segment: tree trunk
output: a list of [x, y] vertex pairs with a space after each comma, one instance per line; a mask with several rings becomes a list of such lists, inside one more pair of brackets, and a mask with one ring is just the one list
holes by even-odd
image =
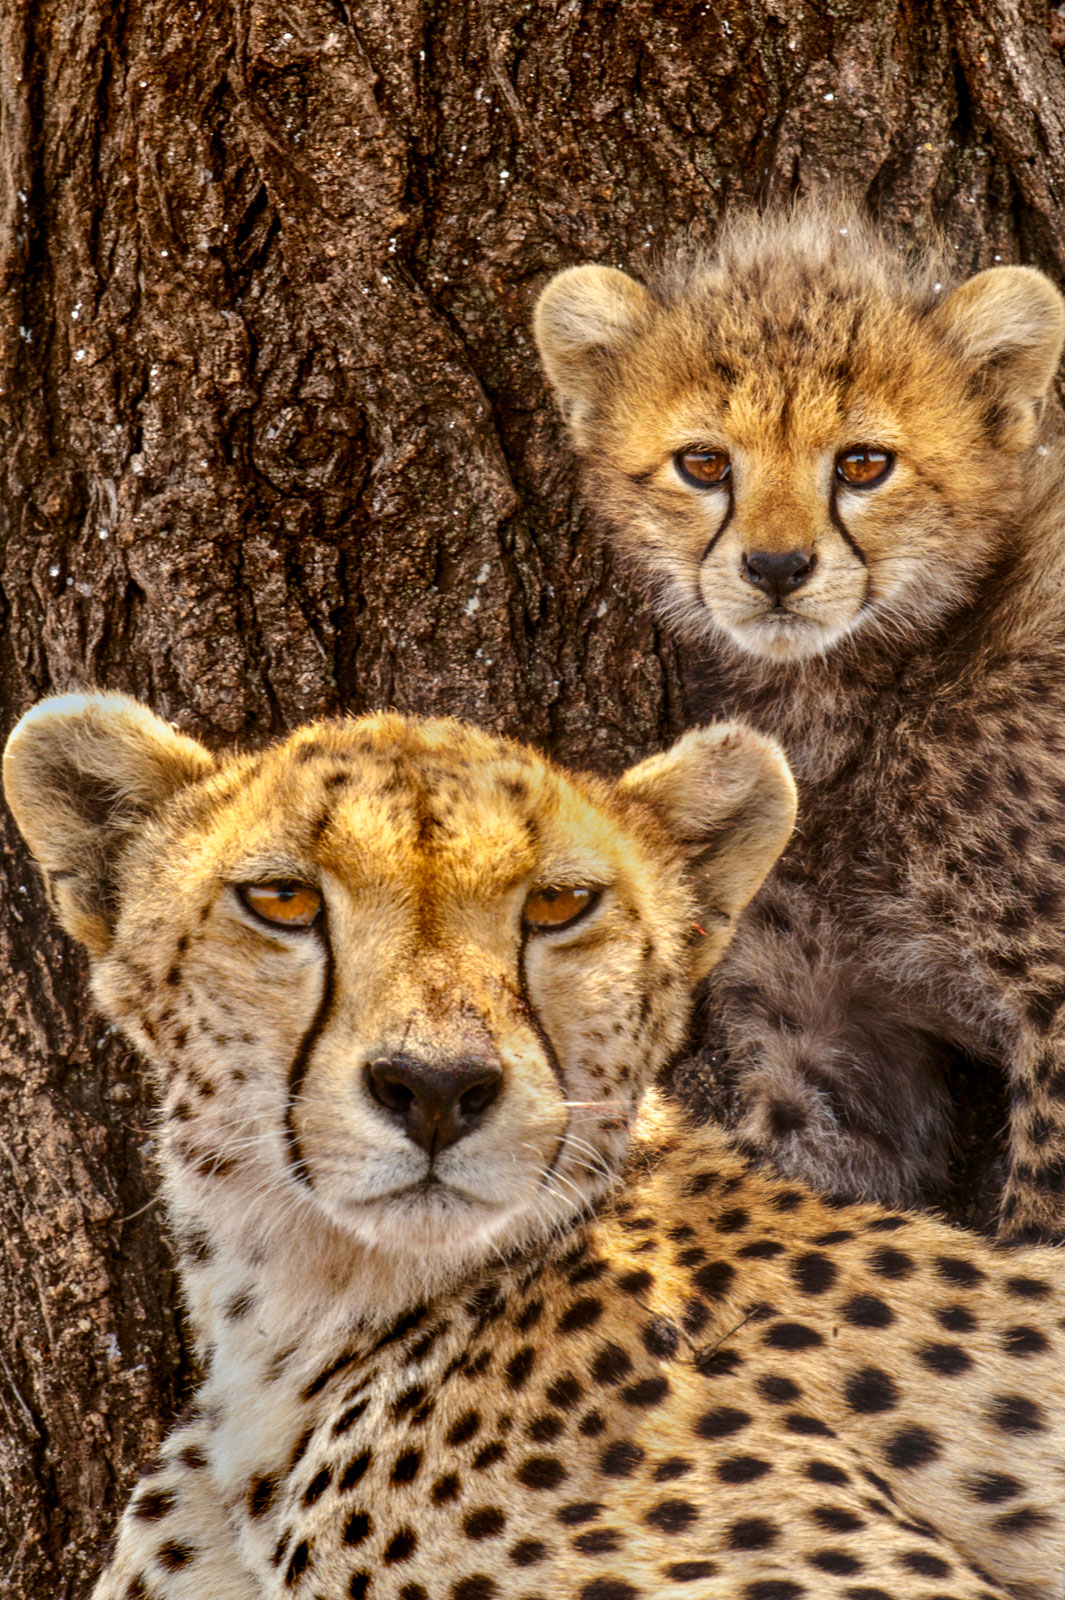
[[[965, 270], [1022, 258], [1065, 278], [1065, 83], [1062, 17], [1033, 0], [809, 0], [624, 0], [386, 0], [0, 0], [0, 395], [5, 443], [0, 471], [0, 732], [42, 694], [93, 684], [128, 690], [206, 742], [257, 741], [318, 715], [383, 706], [464, 716], [578, 762], [612, 770], [680, 731], [694, 699], [698, 662], [679, 662], [597, 541], [576, 499], [574, 467], [537, 368], [527, 325], [535, 290], [554, 269], [590, 258], [639, 270], [686, 240], [708, 240], [724, 207], [836, 183], [915, 231], [942, 225]], [[0, 936], [0, 1407], [0, 1588], [14, 1600], [85, 1596], [117, 1508], [189, 1386], [169, 1247], [152, 1194], [152, 1115], [137, 1062], [92, 1012], [81, 958], [54, 930], [21, 845], [4, 816]]]

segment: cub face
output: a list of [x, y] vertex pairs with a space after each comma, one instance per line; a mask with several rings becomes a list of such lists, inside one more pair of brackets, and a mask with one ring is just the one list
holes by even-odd
[[612, 268], [570, 268], [548, 283], [536, 308], [535, 331], [543, 362], [584, 463], [594, 499], [617, 531], [621, 546], [651, 581], [661, 612], [690, 637], [721, 636], [751, 655], [782, 662], [819, 654], [861, 628], [894, 640], [928, 629], [965, 599], [989, 565], [1024, 501], [1041, 411], [1058, 363], [1065, 331], [1065, 306], [1057, 290], [1033, 268], [996, 267], [948, 292], [932, 264], [915, 271], [854, 217], [806, 210], [797, 216], [744, 221], [727, 230], [718, 253], [646, 288]]
[[735, 918], [784, 845], [794, 814], [794, 786], [773, 743], [733, 724], [697, 731], [611, 785], [566, 775], [534, 753], [455, 723], [379, 716], [306, 728], [262, 755], [215, 758], [122, 695], [46, 700], [19, 723], [5, 753], [5, 792], [66, 928], [89, 948], [97, 1000], [154, 1064], [163, 1105], [161, 1160], [175, 1220], [237, 1231], [247, 1216], [321, 1227], [418, 1269], [424, 1283], [559, 1225], [601, 1193], [623, 1158], [632, 1113], [651, 1076], [683, 1039], [692, 988], [725, 945]]

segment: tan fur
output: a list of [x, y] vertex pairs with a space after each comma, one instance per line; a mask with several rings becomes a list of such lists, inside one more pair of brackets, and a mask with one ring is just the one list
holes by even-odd
[[[831, 1203], [748, 1167], [717, 1130], [693, 1127], [648, 1081], [680, 1040], [696, 983], [789, 834], [795, 792], [775, 746], [737, 726], [699, 730], [611, 786], [565, 775], [536, 755], [454, 724], [381, 717], [306, 729], [261, 755], [210, 760], [121, 696], [44, 703], [13, 734], [4, 769], [19, 821], [33, 849], [73, 874], [78, 921], [101, 895], [107, 946], [92, 959], [102, 1006], [147, 1053], [160, 1084], [164, 1186], [205, 1380], [128, 1506], [95, 1600], [844, 1600], [990, 1600], [1059, 1596], [1065, 1562], [1062, 1254], [1052, 1249], [1000, 1251], [931, 1219]], [[494, 1056], [503, 1067], [503, 1094], [474, 1132], [430, 1158], [365, 1094], [365, 1065], [398, 1045], [438, 1064]], [[319, 887], [327, 910], [320, 929], [282, 932], [255, 920], [234, 886], [284, 878]], [[557, 934], [523, 931], [523, 909], [540, 889], [585, 882], [603, 891], [585, 918]], [[86, 887], [62, 842], [97, 827], [111, 877]], [[105, 774], [114, 753], [113, 804], [93, 823], [79, 769]], [[132, 787], [144, 805], [135, 823], [122, 799]]]
[[[588, 491], [667, 622], [704, 654], [715, 703], [781, 739], [800, 783], [801, 833], [748, 916], [713, 985], [725, 1045], [740, 1079], [742, 1135], [787, 1173], [897, 1203], [929, 1202], [945, 1182], [951, 1122], [941, 1063], [958, 1049], [1004, 1069], [1012, 1097], [1009, 1172], [1000, 1216], [1011, 1233], [1060, 1235], [1065, 1227], [1065, 639], [1065, 459], [1049, 394], [1065, 331], [1062, 296], [1039, 272], [1023, 267], [993, 268], [956, 287], [939, 259], [912, 260], [851, 213], [808, 205], [789, 215], [741, 219], [725, 229], [719, 248], [642, 287], [610, 268], [572, 268], [547, 285], [536, 313], [540, 350], [585, 464]], [[866, 489], [841, 482], [836, 463], [855, 446], [877, 446], [895, 459], [883, 481]], [[690, 449], [726, 452], [731, 472], [719, 486], [692, 486], [677, 462]], [[762, 581], [772, 564], [793, 561], [793, 588]]]

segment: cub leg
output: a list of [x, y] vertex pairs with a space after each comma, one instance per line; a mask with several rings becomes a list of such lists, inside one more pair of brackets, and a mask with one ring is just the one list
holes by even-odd
[[1027, 1027], [1011, 1060], [1010, 1162], [1000, 1213], [1000, 1232], [1013, 1239], [1062, 1239], [1065, 1208], [1065, 1015], [1059, 1012], [1046, 1032]]
[[711, 1002], [719, 1011], [723, 1036], [737, 1079], [740, 1109], [737, 1133], [750, 1148], [769, 1158], [778, 1170], [823, 1190], [843, 1192], [897, 1206], [927, 1205], [944, 1187], [950, 1143], [951, 1109], [941, 1070], [948, 1048], [895, 1014], [827, 920], [786, 886], [773, 884], [744, 919], [733, 944], [714, 975]]

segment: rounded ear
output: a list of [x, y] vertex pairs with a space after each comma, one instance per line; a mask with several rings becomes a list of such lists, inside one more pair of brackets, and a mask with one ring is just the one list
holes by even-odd
[[967, 362], [980, 372], [993, 401], [995, 422], [1000, 444], [1009, 449], [1022, 450], [1033, 442], [1044, 405], [1058, 367], [1065, 338], [1065, 301], [1056, 287], [1039, 270], [1021, 265], [987, 269], [949, 293], [936, 315]]
[[25, 841], [43, 871], [50, 900], [63, 926], [98, 958], [110, 945], [118, 899], [115, 867], [128, 837], [184, 785], [206, 776], [215, 766], [209, 753], [126, 695], [103, 693], [54, 697], [41, 702], [24, 715], [9, 737], [3, 759], [4, 795]]
[[545, 372], [555, 391], [561, 411], [579, 449], [587, 443], [586, 422], [595, 405], [603, 373], [603, 356], [647, 324], [653, 303], [647, 289], [618, 269], [593, 265], [569, 268], [552, 279], [541, 293], [534, 314], [534, 333]]
[[617, 785], [620, 794], [649, 808], [681, 850], [696, 899], [700, 930], [706, 935], [695, 949], [695, 976], [701, 977], [716, 963], [731, 938], [738, 916], [760, 886], [791, 835], [796, 814], [797, 790], [780, 746], [741, 723], [725, 723], [692, 730], [667, 751], [650, 758], [624, 774]]

